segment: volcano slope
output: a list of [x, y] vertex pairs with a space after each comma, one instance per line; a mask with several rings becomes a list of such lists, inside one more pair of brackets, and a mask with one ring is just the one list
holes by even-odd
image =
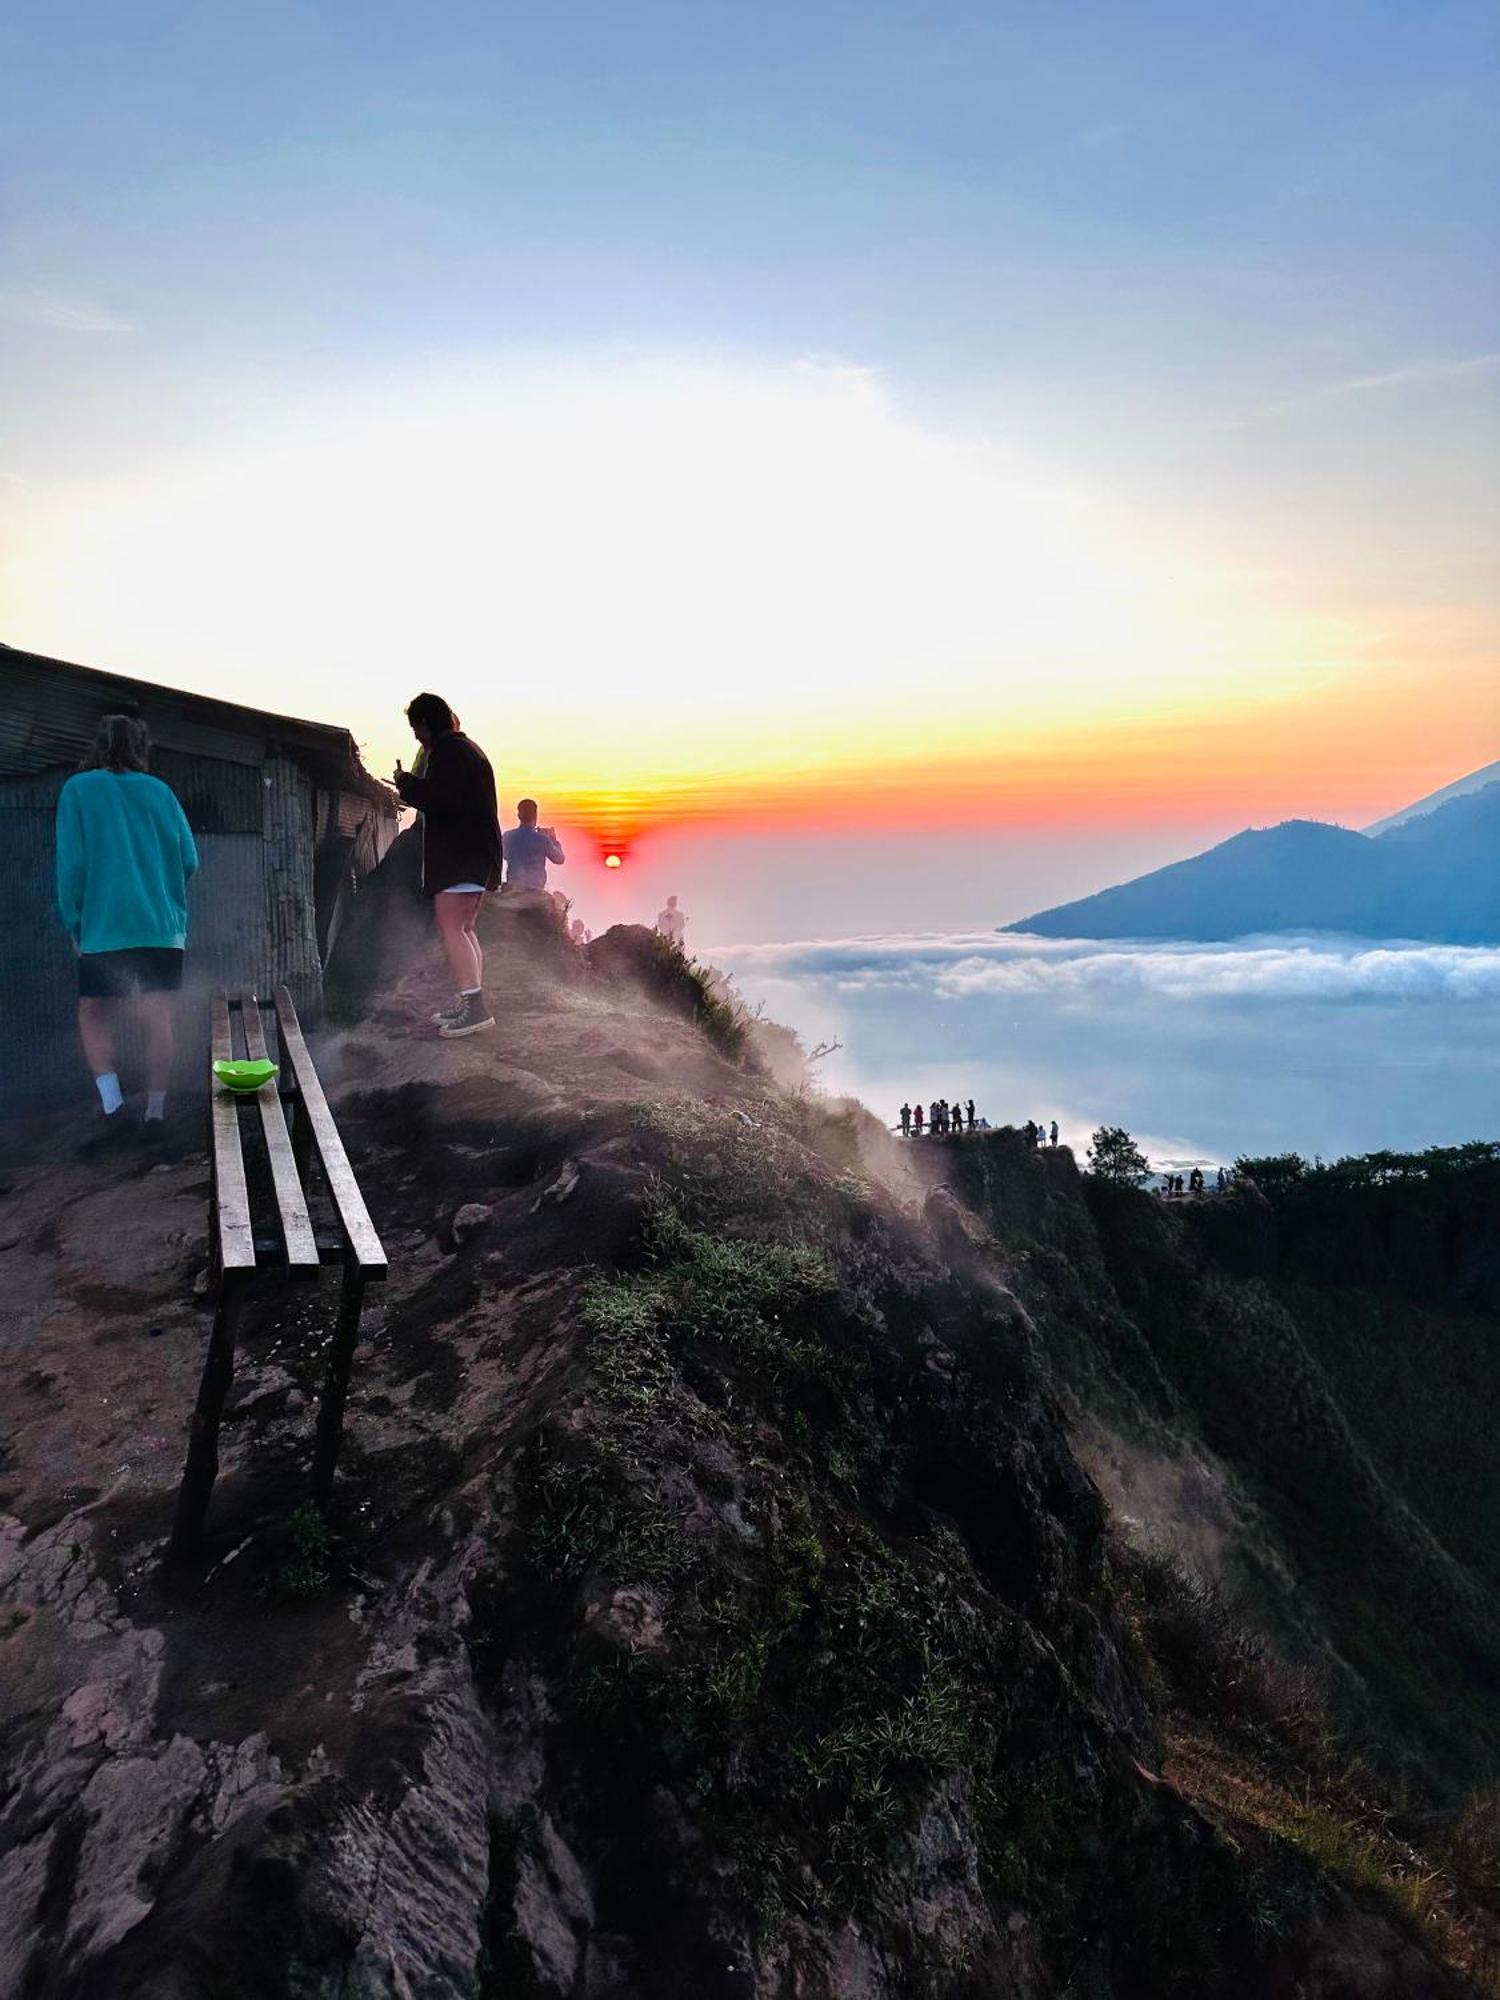
[[201, 1155], [152, 1169], [41, 1164], [11, 1176], [0, 1229], [7, 1395], [0, 1580], [0, 1991], [19, 2000], [804, 1996], [1450, 1996], [1484, 1990], [1486, 1824], [1470, 1825], [1468, 1874], [1420, 1852], [1376, 1772], [1355, 1778], [1326, 1712], [1176, 1566], [1123, 1543], [1073, 1441], [1118, 1485], [1127, 1452], [1186, 1435], [1188, 1403], [1153, 1412], [1129, 1370], [1150, 1374], [1149, 1335], [1120, 1302], [1104, 1242], [1068, 1156], [1028, 1154], [1015, 1133], [901, 1150], [859, 1110], [777, 1087], [755, 1061], [752, 1029], [644, 931], [570, 947], [540, 899], [503, 899], [484, 919], [497, 1030], [463, 1043], [433, 1038], [429, 938], [376, 896], [382, 931], [318, 1056], [393, 1265], [389, 1289], [368, 1309], [337, 1496], [326, 1520], [304, 1502], [311, 1410], [331, 1302], [267, 1294], [248, 1320], [205, 1558], [184, 1573], [161, 1559], [204, 1331]]

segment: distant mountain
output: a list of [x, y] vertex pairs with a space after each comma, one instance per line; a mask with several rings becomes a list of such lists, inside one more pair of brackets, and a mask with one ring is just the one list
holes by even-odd
[[1304, 819], [1242, 832], [1200, 855], [1088, 897], [1035, 914], [1004, 929], [1052, 936], [1162, 938], [1221, 941], [1253, 933], [1313, 930], [1453, 943], [1500, 943], [1500, 780], [1473, 789], [1459, 789], [1442, 805], [1396, 817], [1377, 836]]
[[1495, 761], [1362, 830], [1370, 836], [1379, 836], [1419, 817], [1430, 815], [1436, 808], [1460, 797], [1480, 790], [1500, 780], [1500, 761]]

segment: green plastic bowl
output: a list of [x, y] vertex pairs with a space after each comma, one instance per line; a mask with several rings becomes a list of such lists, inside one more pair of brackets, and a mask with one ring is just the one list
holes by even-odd
[[276, 1065], [268, 1059], [251, 1060], [215, 1061], [212, 1066], [215, 1077], [233, 1093], [252, 1094], [258, 1091], [276, 1075]]

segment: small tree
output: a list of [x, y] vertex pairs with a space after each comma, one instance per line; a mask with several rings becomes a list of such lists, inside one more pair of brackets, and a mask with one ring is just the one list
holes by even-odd
[[1251, 1182], [1270, 1199], [1287, 1194], [1309, 1176], [1308, 1164], [1298, 1153], [1292, 1152], [1279, 1155], [1257, 1156], [1239, 1156], [1234, 1163], [1236, 1179]]
[[1125, 1128], [1108, 1126], [1096, 1129], [1087, 1155], [1089, 1171], [1098, 1178], [1124, 1185], [1139, 1186], [1151, 1172], [1149, 1163]]

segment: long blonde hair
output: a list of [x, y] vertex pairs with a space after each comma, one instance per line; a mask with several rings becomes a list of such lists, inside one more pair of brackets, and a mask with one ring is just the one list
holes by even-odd
[[111, 714], [103, 717], [99, 723], [93, 745], [79, 765], [80, 770], [106, 769], [118, 773], [147, 771], [150, 751], [150, 741], [145, 723], [138, 717], [125, 714]]

